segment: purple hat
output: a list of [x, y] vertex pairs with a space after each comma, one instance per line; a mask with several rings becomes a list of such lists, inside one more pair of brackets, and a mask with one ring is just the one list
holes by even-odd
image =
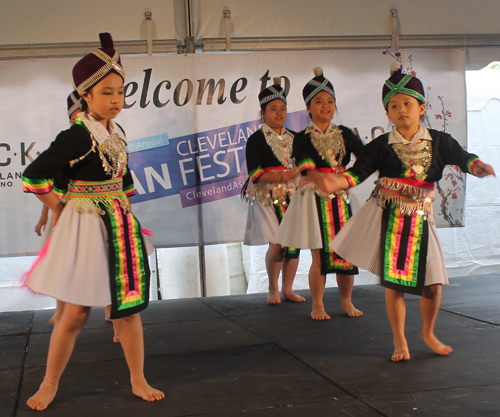
[[73, 78], [75, 89], [81, 94], [96, 84], [112, 71], [125, 79], [125, 75], [118, 52], [115, 51], [112, 38], [109, 33], [100, 33], [101, 48], [95, 50], [85, 56], [77, 62], [73, 69]]
[[421, 104], [425, 104], [425, 95], [424, 88], [420, 80], [411, 74], [402, 73], [401, 64], [399, 62], [391, 64], [391, 76], [385, 83], [383, 87], [382, 94], [383, 105], [386, 110], [389, 102], [392, 97], [399, 93], [408, 95], [418, 100]]
[[71, 115], [77, 110], [82, 108], [81, 102], [81, 98], [77, 91], [75, 90], [68, 96], [67, 101], [68, 115], [71, 119]]
[[286, 105], [287, 103], [285, 90], [281, 86], [281, 77], [273, 77], [273, 85], [261, 91], [258, 96], [259, 100], [260, 107], [262, 108], [264, 104], [268, 103], [276, 99], [281, 99]]
[[335, 94], [333, 86], [331, 82], [323, 76], [323, 71], [321, 67], [317, 67], [313, 69], [315, 77], [310, 80], [303, 89], [302, 95], [307, 106], [314, 96], [318, 94], [321, 91], [325, 91], [332, 95], [335, 100]]

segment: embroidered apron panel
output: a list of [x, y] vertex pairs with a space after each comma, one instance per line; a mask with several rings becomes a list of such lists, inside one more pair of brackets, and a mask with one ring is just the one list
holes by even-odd
[[322, 274], [333, 273], [337, 273], [347, 275], [358, 274], [358, 268], [346, 260], [342, 258], [330, 248], [329, 244], [340, 230], [352, 216], [351, 208], [342, 196], [337, 197], [329, 200], [326, 200], [316, 195], [316, 199], [320, 224], [321, 235], [323, 244], [323, 248], [320, 249]]
[[150, 272], [146, 250], [142, 236], [140, 224], [130, 211], [122, 208], [117, 200], [113, 200], [113, 206], [101, 204], [101, 209], [106, 212], [100, 216], [106, 227], [108, 235], [110, 285], [112, 301], [111, 319], [122, 318], [140, 312], [148, 306], [149, 297]]
[[383, 210], [382, 226], [383, 258], [384, 262], [383, 275], [383, 285], [394, 290], [417, 295], [422, 295], [425, 280], [428, 241], [428, 222], [422, 215], [412, 214], [403, 215], [398, 207], [388, 207]]

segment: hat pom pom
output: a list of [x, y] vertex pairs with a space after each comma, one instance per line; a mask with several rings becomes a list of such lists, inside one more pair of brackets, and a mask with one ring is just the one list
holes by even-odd
[[313, 70], [315, 77], [322, 76], [323, 74], [323, 69], [321, 67], [317, 67], [313, 69]]
[[281, 77], [273, 77], [273, 85], [281, 85]]
[[390, 75], [391, 75], [395, 72], [402, 69], [402, 66], [400, 62], [398, 61], [394, 61], [396, 62], [391, 63], [390, 68]]
[[106, 32], [107, 33], [100, 33], [99, 36], [101, 44], [101, 46], [103, 49], [108, 48], [112, 48], [114, 47], [113, 40], [111, 34]]

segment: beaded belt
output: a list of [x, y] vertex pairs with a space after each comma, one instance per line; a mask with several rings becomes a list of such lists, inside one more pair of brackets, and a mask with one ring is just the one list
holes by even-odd
[[114, 179], [101, 181], [83, 181], [71, 180], [68, 189], [67, 201], [73, 201], [75, 207], [78, 212], [83, 212], [85, 208], [91, 209], [96, 209], [97, 214], [104, 214], [101, 205], [103, 204], [110, 209], [110, 211], [114, 210], [113, 200], [120, 200], [120, 205], [123, 209], [127, 209], [128, 205], [127, 199], [123, 189], [123, 185], [122, 176]]
[[[278, 182], [252, 182], [248, 187], [245, 198], [252, 206], [257, 199], [264, 206], [271, 206], [273, 205], [283, 207], [287, 206], [289, 200], [297, 187], [298, 179], [293, 179], [282, 183]], [[288, 170], [283, 166], [276, 167], [268, 167], [264, 168], [264, 171], [269, 172], [278, 172]]]
[[380, 207], [385, 207], [389, 205], [393, 207], [399, 206], [400, 210], [403, 215], [411, 215], [416, 214], [433, 220], [433, 213], [432, 204], [434, 200], [434, 183], [425, 182], [412, 179], [406, 179], [382, 177], [376, 181], [376, 186], [372, 194], [378, 198]]

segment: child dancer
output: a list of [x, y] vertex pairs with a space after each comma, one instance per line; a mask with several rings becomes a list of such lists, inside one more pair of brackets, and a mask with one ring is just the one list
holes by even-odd
[[[284, 248], [274, 242], [274, 237], [283, 218], [290, 198], [296, 187], [296, 180], [299, 174], [291, 157], [293, 140], [293, 133], [283, 126], [287, 118], [287, 106], [285, 90], [280, 86], [281, 78], [276, 77], [272, 86], [263, 90], [258, 96], [261, 109], [261, 115], [264, 122], [262, 127], [249, 137], [246, 146], [246, 159], [249, 178], [241, 193], [244, 200], [250, 202], [244, 245], [261, 245], [269, 243], [269, 248], [266, 254], [266, 267], [269, 279], [269, 294], [267, 302], [272, 305], [280, 303], [281, 299], [296, 302], [302, 302], [306, 300], [292, 291], [292, 287], [299, 260], [299, 249]], [[282, 283], [281, 298], [278, 286], [279, 271], [282, 270]]]
[[382, 96], [388, 119], [395, 125], [391, 132], [381, 135], [366, 146], [364, 155], [358, 159], [353, 167], [340, 176], [329, 179], [327, 186], [329, 192], [356, 186], [374, 172], [379, 170], [379, 179], [370, 199], [356, 214], [331, 244], [332, 248], [345, 258], [382, 277], [382, 282], [386, 289], [386, 308], [394, 339], [394, 350], [392, 361], [410, 360], [408, 344], [404, 333], [406, 312], [404, 293], [421, 295], [420, 307], [422, 319], [421, 338], [437, 354], [446, 355], [453, 349], [439, 341], [434, 334], [434, 328], [441, 301], [442, 285], [448, 284], [443, 254], [436, 228], [432, 208], [434, 197], [434, 185], [441, 177], [445, 165], [457, 165], [465, 172], [481, 177], [494, 174], [493, 168], [479, 160], [477, 156], [467, 152], [448, 134], [420, 126], [420, 119], [425, 113], [424, 89], [420, 80], [409, 74], [404, 74], [399, 67], [384, 84]]
[[281, 245], [312, 249], [312, 263], [309, 273], [309, 281], [313, 302], [311, 317], [316, 320], [331, 319], [324, 309], [323, 298], [327, 273], [336, 273], [343, 308], [350, 317], [358, 317], [364, 313], [354, 307], [351, 300], [354, 280], [354, 274], [358, 274], [357, 267], [338, 256], [328, 245], [331, 240], [351, 217], [351, 210], [347, 193], [333, 194], [325, 194], [325, 181], [331, 174], [344, 172], [353, 152], [357, 157], [363, 152], [363, 144], [351, 130], [344, 126], [335, 126], [332, 122], [336, 107], [336, 99], [332, 83], [324, 77], [322, 68], [314, 68], [315, 77], [308, 82], [303, 90], [303, 97], [312, 121], [305, 130], [296, 135], [293, 146], [293, 155], [301, 173], [308, 180], [301, 180], [300, 190], [293, 197], [290, 206], [276, 239]]
[[[41, 237], [43, 232], [42, 247], [44, 246], [52, 232], [52, 222], [53, 224], [52, 216], [49, 217], [49, 208], [45, 205], [43, 205], [41, 216], [35, 228], [35, 232]], [[67, 104], [68, 116], [70, 121], [70, 125], [72, 125], [81, 111], [81, 97], [75, 89], [67, 98]], [[53, 185], [53, 190], [58, 197], [62, 198], [67, 190], [67, 184], [64, 184], [64, 180], [58, 176]], [[53, 316], [49, 321], [51, 323], [55, 325], [57, 324], [62, 314], [64, 307], [64, 302], [57, 300], [57, 306]], [[115, 328], [115, 338], [117, 332]]]
[[[132, 178], [127, 166], [126, 142], [123, 132], [113, 120], [120, 112], [124, 103], [124, 73], [118, 53], [114, 49], [110, 34], [100, 34], [102, 48], [93, 51], [80, 60], [73, 69], [74, 84], [84, 100], [84, 110], [69, 130], [61, 132], [53, 143], [23, 173], [25, 191], [35, 193], [40, 200], [52, 210], [55, 224], [54, 231], [28, 276], [27, 284], [33, 291], [49, 295], [66, 303], [61, 319], [52, 332], [45, 375], [38, 392], [26, 402], [34, 410], [44, 410], [55, 397], [59, 381], [73, 350], [76, 338], [87, 318], [91, 306], [112, 306], [110, 319], [120, 319], [121, 329], [120, 340], [130, 372], [132, 392], [147, 401], [164, 399], [164, 393], [149, 386], [144, 376], [144, 350], [142, 326], [139, 312], [147, 307], [149, 296], [149, 267], [147, 261], [147, 244], [140, 231], [140, 225], [130, 211], [130, 203], [127, 198], [134, 193]], [[66, 206], [50, 190], [48, 178], [53, 178], [63, 170], [71, 176]]]

